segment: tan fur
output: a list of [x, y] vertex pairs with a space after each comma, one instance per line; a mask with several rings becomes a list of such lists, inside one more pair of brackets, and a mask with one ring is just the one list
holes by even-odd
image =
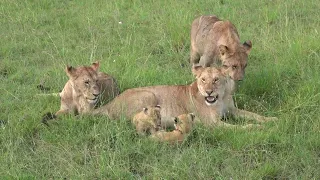
[[141, 111], [144, 107], [149, 106], [154, 107], [158, 105], [158, 101], [154, 93], [147, 91], [139, 89], [128, 89], [116, 97], [112, 101], [105, 105], [92, 111], [91, 114], [96, 115], [105, 115], [114, 120], [118, 120], [121, 118], [130, 119], [137, 113]]
[[172, 117], [175, 117], [181, 114], [194, 113], [199, 119], [203, 123], [209, 126], [223, 125], [231, 127], [235, 126], [221, 121], [222, 117], [229, 114], [239, 117], [254, 119], [259, 122], [263, 122], [269, 120], [274, 120], [277, 118], [267, 118], [254, 113], [238, 109], [234, 106], [234, 102], [232, 96], [234, 89], [234, 81], [222, 73], [221, 70], [213, 67], [204, 68], [200, 66], [194, 66], [192, 70], [197, 80], [190, 85], [171, 85], [144, 87], [126, 90], [112, 101], [106, 105], [94, 110], [94, 114], [104, 114], [109, 116], [113, 119], [118, 119], [123, 115], [128, 118], [132, 118], [132, 115], [140, 111], [144, 106], [154, 106], [159, 104], [161, 107], [161, 127], [173, 126]]
[[142, 135], [146, 135], [148, 133], [154, 134], [157, 131], [161, 124], [160, 107], [161, 106], [157, 106], [153, 107], [149, 106], [150, 107], [144, 107], [142, 111], [134, 115], [133, 119], [132, 117], [132, 122], [135, 126], [138, 133]]
[[174, 118], [174, 122], [175, 130], [174, 130], [170, 132], [162, 131], [158, 131], [152, 135], [151, 136], [152, 139], [158, 141], [163, 142], [167, 142], [173, 144], [179, 142], [177, 143], [181, 143], [190, 132], [191, 131], [194, 124], [194, 122], [195, 116], [191, 113], [187, 114], [185, 114], [179, 115], [180, 116]]
[[65, 70], [69, 78], [62, 91], [59, 95], [60, 95], [61, 99], [61, 105], [60, 110], [55, 114], [58, 115], [69, 113], [82, 114], [90, 111], [99, 103], [107, 102], [114, 98], [115, 96], [119, 94], [119, 89], [115, 80], [112, 76], [102, 72], [98, 72], [99, 62], [97, 62], [92, 64], [92, 66], [87, 66], [79, 67], [75, 68], [68, 65]]
[[248, 55], [251, 49], [252, 45], [251, 41], [247, 41], [241, 45], [238, 33], [235, 26], [229, 21], [221, 21], [217, 16], [211, 15], [213, 16], [201, 16], [195, 19], [192, 24], [191, 29], [191, 39], [190, 62], [193, 64], [199, 64], [204, 67], [208, 67], [221, 61], [222, 65], [225, 70], [229, 72], [230, 77], [235, 80], [240, 80], [244, 79], [245, 69], [247, 65], [247, 61]]

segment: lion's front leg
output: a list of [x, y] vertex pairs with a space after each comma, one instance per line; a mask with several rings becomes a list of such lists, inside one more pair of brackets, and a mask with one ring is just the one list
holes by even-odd
[[260, 127], [260, 125], [258, 124], [252, 124], [242, 125], [244, 126], [240, 125], [236, 125], [227, 123], [221, 120], [223, 118], [219, 116], [213, 116], [215, 117], [211, 117], [210, 120], [206, 119], [201, 119], [201, 122], [213, 128], [218, 127], [231, 128], [236, 129], [240, 128], [241, 129], [248, 129], [256, 127]]
[[230, 124], [228, 123], [226, 123], [220, 120], [221, 121], [219, 121], [214, 125], [216, 126], [230, 128], [240, 128], [245, 129], [256, 128], [254, 127], [258, 128], [261, 126], [258, 124], [248, 124], [243, 126]]
[[275, 117], [268, 117], [262, 116], [258, 114], [244, 110], [238, 109], [234, 109], [233, 113], [234, 117], [238, 118], [242, 118], [254, 120], [260, 123], [271, 121], [274, 121], [279, 119]]
[[210, 67], [213, 62], [214, 56], [212, 55], [205, 54], [201, 56], [199, 63], [202, 67]]
[[102, 115], [109, 116], [109, 115], [106, 105], [105, 105], [103, 106], [102, 106], [96, 109], [94, 109], [87, 113], [87, 114], [94, 115]]
[[192, 48], [191, 47], [190, 54], [190, 63], [193, 64], [198, 64], [200, 60], [200, 55], [197, 51]]

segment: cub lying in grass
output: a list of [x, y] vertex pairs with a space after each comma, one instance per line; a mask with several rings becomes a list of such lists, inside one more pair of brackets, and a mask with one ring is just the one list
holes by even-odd
[[179, 115], [180, 116], [174, 118], [174, 122], [175, 130], [171, 131], [172, 132], [158, 131], [150, 136], [154, 140], [162, 142], [167, 142], [173, 144], [179, 142], [177, 143], [181, 143], [189, 133], [191, 131], [194, 124], [194, 120], [195, 118], [194, 114], [190, 113], [189, 114], [185, 114]]
[[160, 107], [158, 104], [157, 106], [153, 107], [150, 106], [148, 107], [143, 108], [143, 110], [135, 115], [134, 116], [132, 119], [132, 122], [135, 126], [138, 133], [138, 134], [142, 135], [153, 134], [157, 131], [161, 124]]

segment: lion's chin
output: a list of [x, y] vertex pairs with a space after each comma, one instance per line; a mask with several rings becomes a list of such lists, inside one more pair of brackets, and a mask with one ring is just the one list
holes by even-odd
[[217, 101], [219, 96], [217, 95], [215, 96], [209, 96], [205, 97], [205, 100], [206, 104], [210, 106], [210, 105], [214, 105]]
[[88, 99], [87, 97], [87, 102], [90, 104], [96, 104], [98, 100], [98, 98], [92, 99]]

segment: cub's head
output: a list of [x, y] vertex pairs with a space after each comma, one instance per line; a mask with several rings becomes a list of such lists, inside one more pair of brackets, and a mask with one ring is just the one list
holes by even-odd
[[203, 99], [208, 106], [210, 106], [216, 104], [219, 100], [223, 98], [225, 92], [227, 80], [227, 78], [221, 71], [221, 69], [218, 69], [214, 67], [193, 66], [192, 69], [193, 74], [196, 76], [197, 85], [199, 92], [203, 97]]
[[232, 79], [236, 81], [241, 80], [243, 80], [245, 73], [245, 69], [247, 65], [248, 53], [249, 55], [252, 45], [251, 41], [248, 40], [241, 45], [238, 46], [233, 50], [227, 46], [221, 45], [219, 46], [220, 58], [222, 62], [222, 67], [223, 71], [227, 72]]
[[87, 102], [91, 104], [95, 104], [96, 103], [101, 92], [100, 93], [100, 88], [98, 84], [98, 74], [99, 62], [95, 62], [90, 66], [77, 67], [77, 68], [71, 66], [67, 66], [65, 70], [71, 82], [73, 88], [77, 94], [83, 97], [87, 100]]
[[145, 120], [154, 122], [157, 126], [160, 126], [161, 124], [161, 117], [160, 112], [161, 108], [160, 105], [156, 105], [158, 106], [150, 106], [143, 108], [142, 112], [138, 114], [137, 115], [135, 118], [141, 120]]
[[174, 118], [174, 123], [175, 129], [179, 131], [184, 134], [189, 133], [191, 131], [194, 124], [195, 115], [192, 113], [188, 113], [190, 114], [185, 114], [179, 115], [179, 116]]

